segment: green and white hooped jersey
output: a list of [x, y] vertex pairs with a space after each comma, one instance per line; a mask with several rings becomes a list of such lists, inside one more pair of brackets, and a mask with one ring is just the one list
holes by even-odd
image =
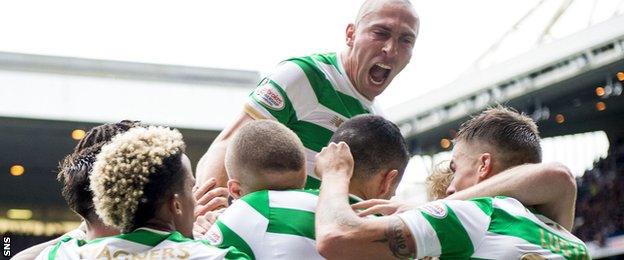
[[65, 237], [57, 244], [42, 251], [36, 259], [38, 260], [51, 259], [160, 259], [250, 259], [247, 255], [233, 248], [222, 249], [209, 245], [206, 241], [194, 240], [184, 237], [180, 232], [164, 232], [146, 228], [141, 228], [129, 233], [110, 237], [100, 238], [87, 242], [69, 237]]
[[289, 59], [279, 64], [275, 71], [270, 75], [262, 80], [253, 92], [245, 106], [245, 111], [252, 117], [256, 119], [271, 119], [276, 120], [285, 125], [296, 133], [301, 140], [306, 149], [306, 166], [308, 177], [305, 188], [317, 190], [320, 186], [319, 178], [314, 174], [314, 159], [316, 154], [327, 145], [334, 131], [339, 127], [341, 123], [359, 114], [377, 113], [373, 103], [357, 92], [344, 71], [339, 56], [335, 53], [327, 53]]
[[[319, 190], [291, 190], [283, 191], [264, 190], [247, 194], [229, 206], [207, 233], [205, 238], [213, 245], [226, 248], [233, 246], [255, 259], [323, 259], [316, 250], [315, 233], [315, 214]], [[362, 201], [353, 195], [350, 199], [350, 203]]]
[[584, 243], [554, 222], [542, 216], [534, 215], [518, 201], [512, 198], [505, 197], [481, 198], [466, 201], [440, 200], [429, 203], [417, 209], [398, 214], [410, 229], [415, 240], [417, 251], [417, 258], [422, 258], [426, 256], [438, 256], [442, 259], [545, 259], [590, 259], [589, 254]]

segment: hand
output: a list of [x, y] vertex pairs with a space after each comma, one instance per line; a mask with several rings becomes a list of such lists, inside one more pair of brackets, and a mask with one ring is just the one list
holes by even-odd
[[388, 200], [378, 199], [372, 199], [353, 204], [351, 209], [358, 210], [362, 210], [358, 212], [358, 216], [363, 217], [373, 214], [390, 215], [396, 214], [410, 210], [416, 208], [416, 205], [411, 205], [405, 202], [399, 201]]
[[209, 212], [228, 207], [229, 206], [227, 198], [229, 194], [227, 188], [217, 186], [216, 179], [212, 178], [206, 182], [199, 187], [195, 186], [193, 189], [193, 194], [197, 202], [194, 214], [196, 218]]
[[207, 212], [206, 214], [198, 216], [193, 224], [193, 235], [195, 239], [201, 239], [208, 231], [216, 221], [218, 217], [219, 216], [224, 212], [225, 208], [223, 208], [218, 210], [214, 211]]
[[349, 178], [350, 179], [353, 173], [354, 163], [352, 155], [348, 146], [344, 141], [339, 143], [331, 143], [327, 146], [322, 149], [321, 152], [316, 155], [315, 171], [317, 175], [322, 178], [324, 175], [333, 174], [338, 174]]

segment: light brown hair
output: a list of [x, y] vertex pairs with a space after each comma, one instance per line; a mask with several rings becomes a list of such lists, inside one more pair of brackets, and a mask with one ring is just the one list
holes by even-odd
[[503, 169], [526, 163], [540, 163], [542, 153], [538, 128], [534, 121], [529, 117], [511, 108], [501, 106], [497, 106], [487, 109], [475, 117], [463, 123], [460, 128], [455, 141], [463, 141], [470, 143], [486, 144], [497, 151], [496, 156], [501, 163]]

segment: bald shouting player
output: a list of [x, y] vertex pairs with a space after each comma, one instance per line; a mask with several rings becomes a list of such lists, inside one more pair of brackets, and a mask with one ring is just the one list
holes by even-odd
[[419, 18], [410, 2], [402, 0], [368, 0], [361, 6], [354, 23], [348, 24], [345, 31], [346, 48], [341, 53], [326, 53], [288, 59], [279, 64], [269, 76], [263, 79], [250, 95], [241, 115], [217, 137], [197, 166], [197, 182], [202, 183], [212, 177], [216, 178], [219, 186], [225, 186], [228, 178], [224, 164], [225, 153], [230, 140], [245, 122], [257, 119], [270, 119], [278, 121], [294, 131], [305, 147], [305, 151], [307, 175], [306, 188], [319, 188], [319, 178], [313, 173], [315, 156], [329, 141], [334, 131], [346, 120], [360, 114], [376, 113], [374, 102], [375, 98], [382, 93], [394, 78], [410, 61], [414, 44], [418, 34]]

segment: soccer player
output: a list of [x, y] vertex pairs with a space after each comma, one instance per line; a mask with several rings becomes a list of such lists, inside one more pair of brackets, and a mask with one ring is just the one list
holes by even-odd
[[[241, 128], [231, 141], [226, 154], [226, 167], [230, 178], [228, 186], [233, 196], [238, 199], [219, 218], [207, 234], [208, 240], [221, 247], [234, 246], [256, 259], [322, 259], [316, 250], [314, 228], [314, 214], [318, 197], [318, 190], [302, 190], [305, 179], [305, 161], [302, 143], [292, 131], [277, 122], [266, 120], [259, 120], [247, 124]], [[342, 124], [333, 135], [332, 141], [345, 141], [352, 147], [356, 166], [349, 190], [351, 203], [367, 199], [377, 198], [388, 199], [393, 196], [409, 159], [407, 146], [398, 128], [391, 122], [379, 116], [367, 115], [360, 115]]]
[[90, 177], [90, 188], [93, 193], [93, 202], [96, 213], [105, 225], [121, 231], [121, 235], [88, 241], [71, 238], [65, 238], [53, 247], [49, 247], [39, 255], [38, 259], [133, 258], [230, 259], [247, 259], [247, 256], [233, 248], [219, 249], [208, 245], [204, 242], [190, 239], [194, 219], [195, 201], [192, 191], [194, 180], [189, 160], [184, 153], [185, 146], [180, 132], [168, 128], [151, 126], [146, 128], [136, 127], [114, 137], [109, 144], [104, 145], [97, 156]]
[[360, 114], [376, 113], [377, 110], [373, 104], [376, 97], [382, 93], [394, 78], [410, 61], [414, 44], [418, 33], [419, 19], [411, 3], [406, 0], [367, 0], [361, 7], [354, 22], [347, 25], [345, 34], [346, 48], [341, 53], [327, 53], [289, 59], [281, 63], [277, 67], [268, 77], [264, 78], [250, 95], [243, 112], [232, 125], [223, 130], [199, 162], [197, 168], [198, 184], [211, 177], [217, 178], [220, 186], [226, 186], [227, 177], [224, 160], [229, 141], [244, 123], [256, 119], [270, 119], [280, 122], [295, 132], [305, 146], [307, 177], [306, 188], [319, 188], [319, 179], [314, 173], [314, 157], [329, 141], [334, 131], [346, 120]]
[[[323, 178], [316, 218], [317, 246], [322, 256], [329, 258], [354, 258], [363, 257], [379, 259], [436, 256], [448, 258], [522, 259], [531, 257], [581, 259], [588, 258], [587, 249], [583, 242], [549, 219], [531, 212], [518, 201], [509, 197], [488, 197], [473, 199], [468, 201], [446, 200], [432, 202], [416, 209], [408, 210], [397, 215], [368, 219], [358, 217], [344, 200], [347, 195], [349, 181], [353, 167], [353, 160], [347, 143], [332, 143], [317, 156], [317, 171]], [[462, 171], [465, 176], [453, 181], [451, 189], [459, 187], [465, 188], [488, 179], [501, 180], [492, 176], [508, 167], [540, 159], [539, 140], [534, 123], [527, 118], [509, 110], [497, 108], [488, 111], [463, 125], [456, 140], [474, 145], [459, 151], [466, 154], [453, 157], [452, 168], [455, 172]], [[535, 165], [512, 168], [511, 173], [519, 176], [522, 171]], [[503, 142], [507, 147], [501, 148], [496, 142]], [[537, 150], [537, 154], [525, 154]], [[566, 203], [567, 198], [562, 198], [562, 203]], [[499, 154], [501, 150], [509, 153]]]
[[113, 123], [97, 126], [89, 130], [86, 134], [78, 143], [71, 154], [67, 155], [59, 165], [59, 172], [57, 178], [62, 186], [62, 194], [70, 209], [80, 216], [83, 220], [83, 224], [78, 228], [60, 237], [26, 249], [15, 255], [13, 259], [34, 259], [41, 251], [67, 237], [90, 240], [95, 238], [118, 234], [118, 231], [104, 225], [96, 214], [93, 205], [92, 198], [92, 193], [89, 188], [89, 176], [96, 156], [100, 151], [101, 147], [112, 139], [116, 134], [125, 132], [138, 124], [138, 122], [125, 120], [117, 123]]
[[[117, 235], [119, 231], [104, 225], [95, 212], [92, 193], [89, 188], [89, 178], [96, 156], [104, 145], [109, 142], [115, 135], [125, 132], [133, 127], [142, 125], [137, 121], [124, 120], [117, 123], [110, 123], [97, 126], [89, 130], [86, 134], [76, 145], [73, 151], [63, 159], [59, 165], [59, 172], [57, 177], [62, 187], [62, 194], [70, 209], [80, 216], [83, 221], [80, 227], [52, 240], [28, 248], [15, 255], [12, 259], [33, 259], [44, 249], [68, 237], [88, 240], [113, 235]], [[208, 211], [214, 210], [220, 207], [227, 206], [219, 196], [223, 191], [219, 188], [212, 189], [215, 182], [213, 178], [197, 189], [194, 194], [199, 203], [195, 215], [201, 215]]]

